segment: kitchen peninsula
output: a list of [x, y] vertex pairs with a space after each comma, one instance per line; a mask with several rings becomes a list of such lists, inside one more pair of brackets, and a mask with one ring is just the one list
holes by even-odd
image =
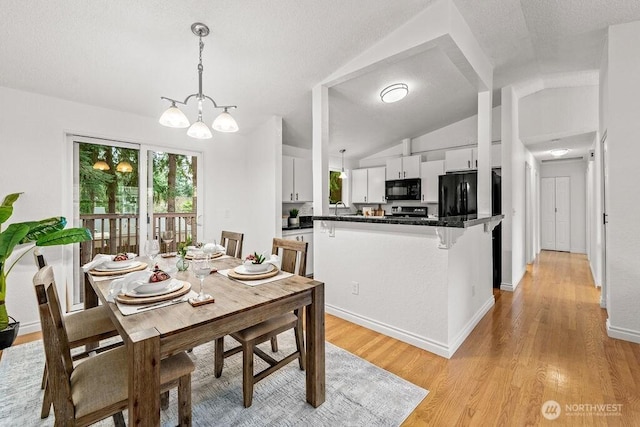
[[315, 276], [322, 279], [326, 286], [326, 312], [332, 314], [422, 348], [449, 359], [480, 320], [493, 305], [491, 231], [502, 219], [503, 215], [448, 217], [440, 219], [420, 218], [345, 216], [314, 216]]

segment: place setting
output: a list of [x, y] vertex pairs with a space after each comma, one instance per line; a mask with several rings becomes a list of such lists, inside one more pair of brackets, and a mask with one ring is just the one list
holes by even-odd
[[92, 261], [82, 266], [83, 271], [103, 280], [107, 280], [113, 276], [117, 276], [128, 273], [147, 269], [148, 263], [136, 260], [137, 255], [134, 253], [119, 253], [115, 255], [97, 254]]
[[256, 286], [285, 278], [291, 276], [292, 274], [281, 270], [281, 260], [277, 255], [259, 254], [256, 252], [247, 256], [242, 264], [234, 268], [217, 271], [222, 275], [231, 279], [249, 286]]

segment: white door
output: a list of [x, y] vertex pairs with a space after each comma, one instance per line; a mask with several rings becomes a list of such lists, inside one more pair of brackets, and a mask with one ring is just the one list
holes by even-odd
[[287, 156], [283, 156], [282, 161], [282, 198], [283, 202], [289, 202], [294, 201], [294, 161], [293, 157]]
[[368, 190], [367, 189], [367, 169], [356, 169], [351, 171], [351, 179], [352, 189], [351, 198], [353, 203], [366, 203], [367, 201]]
[[386, 162], [386, 180], [393, 180], [402, 179], [402, 157], [397, 158], [389, 159]]
[[541, 178], [541, 248], [547, 250], [556, 250], [555, 235], [556, 237], [555, 222], [555, 178]]
[[555, 239], [556, 243], [556, 250], [561, 251], [570, 251], [570, 201], [571, 197], [570, 192], [570, 177], [557, 177], [555, 180], [555, 205], [556, 209], [555, 222], [556, 235]]
[[294, 158], [294, 186], [295, 194], [294, 201], [313, 201], [312, 163], [312, 159]]
[[386, 203], [385, 180], [386, 167], [379, 167], [377, 168], [368, 168], [367, 187], [367, 193], [368, 197], [367, 202], [374, 203]]
[[402, 158], [402, 167], [403, 171], [402, 176], [403, 179], [420, 178], [421, 155], [415, 155], [413, 156], [407, 156]]
[[570, 191], [570, 177], [553, 177], [551, 178], [542, 178], [541, 199], [541, 245], [542, 249], [564, 251], [570, 251], [570, 202], [571, 198]]

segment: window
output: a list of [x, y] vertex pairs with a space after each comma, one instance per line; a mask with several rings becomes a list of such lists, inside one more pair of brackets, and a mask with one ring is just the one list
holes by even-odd
[[339, 178], [341, 171], [329, 171], [329, 194], [330, 204], [334, 204], [339, 201], [343, 201], [343, 180]]

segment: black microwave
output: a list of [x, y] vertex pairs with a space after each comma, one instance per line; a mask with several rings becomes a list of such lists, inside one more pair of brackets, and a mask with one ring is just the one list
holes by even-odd
[[392, 180], [386, 181], [385, 190], [386, 200], [421, 200], [421, 179], [403, 179], [401, 180]]

